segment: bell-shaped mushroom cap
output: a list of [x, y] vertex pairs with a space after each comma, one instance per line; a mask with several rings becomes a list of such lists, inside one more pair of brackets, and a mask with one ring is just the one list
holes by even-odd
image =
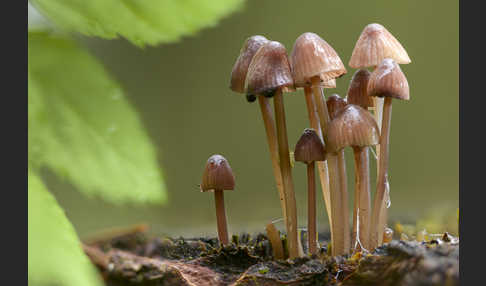
[[331, 121], [328, 131], [328, 147], [331, 152], [336, 152], [347, 146], [357, 146], [361, 147], [375, 145], [379, 143], [379, 130], [376, 122], [371, 113], [357, 105], [348, 104], [337, 116], [334, 120]]
[[347, 94], [347, 104], [353, 104], [358, 105], [366, 109], [374, 106], [374, 102], [372, 98], [367, 94], [367, 87], [369, 79], [371, 74], [368, 70], [364, 69], [359, 69], [354, 74], [350, 83]]
[[298, 141], [295, 147], [294, 154], [295, 161], [297, 161], [309, 163], [315, 161], [324, 161], [326, 158], [326, 154], [325, 147], [322, 141], [318, 135], [315, 130], [306, 128], [301, 136]]
[[246, 81], [248, 95], [263, 95], [268, 97], [272, 97], [277, 88], [283, 88], [284, 91], [293, 90], [293, 81], [290, 70], [287, 53], [285, 47], [280, 43], [276, 41], [270, 41], [262, 46], [255, 54], [249, 66]]
[[228, 162], [223, 156], [217, 154], [210, 157], [207, 162], [204, 171], [200, 188], [202, 192], [213, 190], [233, 190], [235, 185], [235, 181], [233, 173], [231, 168]]
[[299, 87], [307, 86], [311, 84], [311, 77], [319, 76], [322, 82], [326, 82], [332, 79], [338, 78], [346, 73], [346, 70], [340, 58], [333, 48], [324, 40], [316, 34], [308, 32], [299, 36], [296, 40], [290, 57], [292, 74], [294, 79], [295, 85]]
[[255, 35], [250, 37], [246, 40], [234, 65], [232, 70], [231, 77], [230, 88], [234, 91], [240, 93], [245, 93], [245, 81], [248, 69], [249, 66], [253, 57], [259, 48], [270, 41], [263, 36]]
[[337, 94], [331, 94], [326, 101], [327, 106], [330, 119], [333, 120], [337, 115], [347, 104], [347, 103], [346, 99], [342, 98]]
[[366, 26], [362, 32], [358, 40], [355, 45], [349, 64], [350, 67], [354, 68], [373, 67], [378, 65], [386, 58], [392, 58], [399, 64], [407, 64], [411, 62], [410, 58], [405, 50], [398, 40], [385, 28], [379, 24], [374, 23]]
[[409, 87], [408, 82], [400, 67], [394, 60], [390, 59], [384, 59], [381, 64], [377, 66], [377, 67], [372, 73], [369, 80], [367, 90], [369, 96], [387, 97], [391, 97], [404, 100], [409, 100]]

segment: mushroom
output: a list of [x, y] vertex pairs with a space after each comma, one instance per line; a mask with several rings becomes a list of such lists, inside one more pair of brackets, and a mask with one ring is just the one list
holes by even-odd
[[[263, 96], [258, 96], [258, 99], [263, 120], [271, 158], [273, 172], [279, 196], [283, 216], [286, 220], [286, 210], [285, 195], [283, 185], [282, 174], [280, 169], [279, 160], [278, 145], [276, 128], [272, 108], [270, 104], [269, 99]], [[248, 38], [245, 42], [233, 67], [231, 75], [230, 88], [234, 91], [240, 93], [246, 93], [246, 77], [248, 72], [248, 68], [256, 52], [265, 44], [270, 41], [264, 37], [259, 35], [255, 35]], [[256, 101], [256, 95], [249, 95], [246, 99], [250, 102]]]
[[[369, 108], [374, 108], [374, 102], [373, 97], [368, 96], [367, 91], [367, 87], [369, 79], [371, 73], [366, 69], [359, 69], [354, 74], [348, 88], [347, 95], [346, 99], [349, 104], [354, 104], [360, 106], [366, 110]], [[351, 238], [351, 245], [355, 248], [361, 246], [356, 244], [356, 235], [358, 232], [358, 217], [357, 219], [358, 201], [357, 184], [359, 183], [359, 179], [357, 175], [355, 175], [355, 198], [354, 202], [353, 223], [353, 230]], [[366, 163], [360, 163], [369, 165], [369, 159], [368, 148], [364, 148], [366, 149], [362, 151], [367, 153], [365, 155], [361, 154], [361, 157], [366, 157]], [[364, 239], [360, 238], [360, 243], [364, 245], [368, 243], [363, 243]], [[363, 220], [360, 220], [360, 226], [363, 226]], [[354, 173], [358, 174], [357, 165], [355, 167], [356, 172]], [[367, 176], [369, 176], [369, 169], [367, 172]], [[369, 224], [369, 220], [365, 223]], [[368, 189], [369, 187], [369, 181], [368, 183]]]
[[373, 97], [368, 96], [367, 91], [367, 87], [369, 79], [371, 73], [366, 69], [360, 69], [355, 72], [352, 78], [350, 84], [348, 88], [347, 95], [346, 99], [348, 104], [352, 104], [360, 106], [366, 110], [370, 108], [374, 107], [374, 102]]
[[376, 122], [371, 114], [360, 106], [352, 104], [349, 104], [340, 110], [329, 126], [329, 150], [332, 152], [343, 152], [343, 148], [350, 146], [353, 148], [355, 163], [355, 194], [353, 220], [353, 235], [352, 246], [356, 249], [360, 248], [368, 249], [369, 242], [371, 198], [369, 172], [369, 165], [368, 146], [376, 145], [379, 141], [379, 131]]
[[255, 54], [249, 66], [246, 80], [247, 90], [247, 94], [250, 98], [259, 95], [269, 98], [273, 97], [276, 120], [277, 138], [278, 143], [280, 168], [282, 175], [284, 189], [286, 208], [286, 224], [288, 239], [289, 258], [299, 257], [297, 230], [297, 217], [296, 204], [291, 171], [289, 147], [286, 126], [284, 105], [282, 92], [294, 90], [294, 83], [290, 71], [290, 67], [285, 47], [281, 43], [274, 41], [270, 41], [262, 46]]
[[377, 188], [373, 204], [372, 225], [370, 244], [372, 248], [381, 245], [386, 222], [382, 214], [386, 208], [386, 203], [387, 199], [386, 192], [388, 181], [389, 142], [391, 118], [392, 106], [392, 98], [404, 100], [409, 100], [409, 86], [406, 78], [399, 66], [393, 59], [386, 58], [382, 61], [371, 75], [368, 85], [368, 94], [371, 96], [384, 97], [384, 102], [381, 134], [380, 139], [380, 155], [378, 174]]
[[224, 196], [223, 191], [228, 190], [234, 190], [235, 182], [234, 176], [231, 168], [227, 160], [222, 155], [215, 154], [208, 159], [203, 173], [202, 181], [200, 188], [202, 192], [210, 191], [214, 191], [217, 221], [218, 237], [221, 244], [225, 245], [229, 244], [226, 215], [224, 204]]
[[[336, 157], [337, 171], [337, 176], [331, 178], [336, 178], [340, 187], [339, 191], [337, 195], [337, 200], [333, 201], [333, 205], [340, 210], [340, 214], [339, 221], [336, 222], [342, 229], [343, 236], [342, 245], [344, 249], [343, 255], [349, 252], [350, 243], [349, 226], [348, 200], [347, 179], [344, 150], [337, 150], [334, 152], [328, 152], [328, 158], [332, 156]], [[327, 98], [326, 104], [332, 124], [334, 119], [347, 104], [346, 100], [335, 94], [333, 94]], [[329, 126], [328, 131], [329, 133]]]
[[[381, 25], [373, 22], [365, 27], [355, 45], [348, 65], [353, 68], [360, 68], [375, 67], [383, 61], [383, 59], [388, 58], [394, 59], [399, 64], [409, 64], [411, 61], [406, 51], [400, 43], [386, 28]], [[379, 98], [375, 98], [375, 118], [381, 130], [381, 114], [383, 105], [383, 101]]]
[[[335, 79], [345, 74], [346, 70], [341, 60], [333, 48], [324, 40], [316, 34], [308, 32], [299, 36], [295, 41], [290, 59], [291, 63], [292, 73], [296, 87], [304, 87], [308, 112], [312, 128], [316, 130], [325, 143], [327, 140], [327, 128], [330, 120], [324, 96], [323, 97], [322, 87], [335, 87], [336, 83]], [[326, 163], [318, 163], [320, 178], [331, 228], [331, 239], [333, 246], [333, 255], [345, 254], [344, 239], [344, 234], [340, 224], [334, 221], [340, 219], [341, 213], [336, 200], [341, 188], [338, 177], [337, 167], [337, 159], [333, 154], [327, 158], [328, 174], [326, 174]]]
[[317, 254], [317, 237], [316, 214], [315, 173], [315, 161], [324, 161], [326, 158], [326, 151], [321, 139], [315, 130], [306, 128], [295, 146], [294, 153], [295, 161], [304, 162], [307, 166], [308, 192], [308, 245], [310, 254]]
[[[349, 64], [352, 68], [365, 68], [370, 67], [374, 68], [386, 58], [390, 58], [399, 64], [409, 64], [411, 61], [406, 51], [400, 43], [386, 28], [381, 25], [373, 22], [365, 27], [356, 43], [350, 59]], [[382, 126], [383, 98], [378, 97], [374, 97], [374, 116], [380, 130], [381, 131]], [[380, 145], [375, 146], [377, 157], [377, 176], [379, 176], [378, 169], [380, 158]], [[387, 215], [387, 207], [383, 211], [385, 222]]]

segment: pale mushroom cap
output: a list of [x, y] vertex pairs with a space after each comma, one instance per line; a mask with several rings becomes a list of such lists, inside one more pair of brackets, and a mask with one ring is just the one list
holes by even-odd
[[399, 64], [407, 64], [411, 62], [410, 58], [405, 50], [398, 40], [385, 28], [379, 24], [374, 23], [366, 26], [362, 32], [358, 40], [355, 45], [349, 64], [350, 67], [355, 68], [373, 67], [378, 65], [386, 58], [392, 58]]
[[212, 156], [208, 159], [203, 173], [202, 182], [200, 186], [201, 191], [203, 192], [211, 190], [233, 190], [235, 185], [235, 179], [231, 168], [227, 160], [222, 156], [217, 154]]
[[326, 82], [339, 77], [346, 73], [346, 70], [340, 58], [334, 49], [324, 40], [316, 34], [308, 32], [299, 36], [295, 41], [290, 58], [292, 73], [296, 87], [311, 86], [311, 77], [319, 76], [322, 82]]
[[293, 81], [290, 70], [287, 53], [285, 48], [281, 43], [274, 41], [270, 41], [261, 47], [254, 56], [249, 66], [246, 80], [247, 88], [247, 94], [252, 95], [262, 95], [272, 97], [277, 88], [283, 88], [284, 90], [293, 89]]
[[295, 147], [294, 154], [295, 161], [303, 162], [308, 163], [316, 161], [324, 161], [326, 158], [326, 153], [324, 144], [318, 135], [315, 130], [306, 128], [301, 136], [298, 141]]
[[368, 96], [367, 91], [367, 87], [369, 79], [371, 74], [368, 70], [364, 69], [359, 69], [354, 74], [350, 83], [347, 93], [347, 104], [353, 104], [358, 105], [366, 109], [374, 106], [374, 102], [372, 97]]
[[349, 104], [339, 112], [335, 119], [332, 120], [329, 126], [328, 133], [329, 146], [328, 147], [331, 152], [335, 152], [340, 150], [345, 147], [350, 146], [362, 147], [375, 145], [379, 143], [379, 138], [380, 136], [378, 126], [371, 113], [357, 105]]
[[240, 93], [245, 93], [245, 81], [249, 65], [253, 57], [259, 48], [270, 41], [263, 36], [255, 35], [247, 38], [233, 67], [231, 75], [230, 88], [234, 91]]
[[409, 100], [409, 87], [408, 82], [400, 67], [394, 60], [390, 59], [384, 59], [381, 64], [377, 66], [377, 67], [372, 73], [369, 80], [367, 90], [369, 96], [387, 97], [391, 97], [403, 100]]
[[338, 94], [331, 94], [326, 101], [327, 106], [330, 119], [333, 120], [337, 115], [347, 104], [347, 102], [345, 98], [341, 98]]

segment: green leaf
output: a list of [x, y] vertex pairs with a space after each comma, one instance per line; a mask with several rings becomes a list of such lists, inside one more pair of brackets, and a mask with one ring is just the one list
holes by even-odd
[[34, 167], [47, 166], [57, 174], [65, 177], [86, 194], [99, 196], [113, 203], [160, 203], [166, 201], [166, 191], [162, 175], [157, 162], [156, 152], [135, 111], [126, 99], [121, 89], [109, 76], [101, 65], [90, 55], [78, 47], [71, 40], [37, 31], [29, 32], [28, 45], [28, 85], [29, 161]]
[[29, 167], [28, 176], [28, 275], [29, 285], [49, 285], [92, 286], [103, 285], [99, 275], [96, 270], [82, 250], [80, 242], [72, 226], [52, 195], [47, 190], [38, 176], [32, 172]]
[[184, 36], [193, 34], [201, 28], [213, 26], [224, 16], [236, 10], [242, 6], [243, 0], [118, 0], [31, 0], [39, 10], [48, 16], [53, 22], [70, 31], [77, 31], [89, 36], [97, 36], [110, 39], [116, 38], [120, 35], [137, 45], [149, 44], [153, 45], [166, 42], [172, 42]]

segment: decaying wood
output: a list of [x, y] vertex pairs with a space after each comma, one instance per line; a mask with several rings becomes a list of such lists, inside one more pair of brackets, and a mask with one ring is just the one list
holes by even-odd
[[[83, 248], [88, 256], [99, 269], [108, 286], [126, 285], [162, 285], [204, 286], [209, 285], [220, 286], [224, 285], [239, 286], [262, 285], [266, 286], [285, 285], [459, 285], [459, 238], [448, 235], [425, 242], [395, 240], [378, 248], [371, 254], [356, 253], [352, 256], [327, 256], [325, 247], [320, 249], [318, 255], [303, 257], [292, 260], [274, 259], [270, 241], [262, 234], [252, 236], [247, 234], [232, 237], [232, 243], [222, 248], [216, 238], [177, 239], [150, 237], [142, 232], [130, 232], [102, 241], [98, 240], [93, 244], [84, 243]], [[305, 242], [305, 235], [300, 239]]]

